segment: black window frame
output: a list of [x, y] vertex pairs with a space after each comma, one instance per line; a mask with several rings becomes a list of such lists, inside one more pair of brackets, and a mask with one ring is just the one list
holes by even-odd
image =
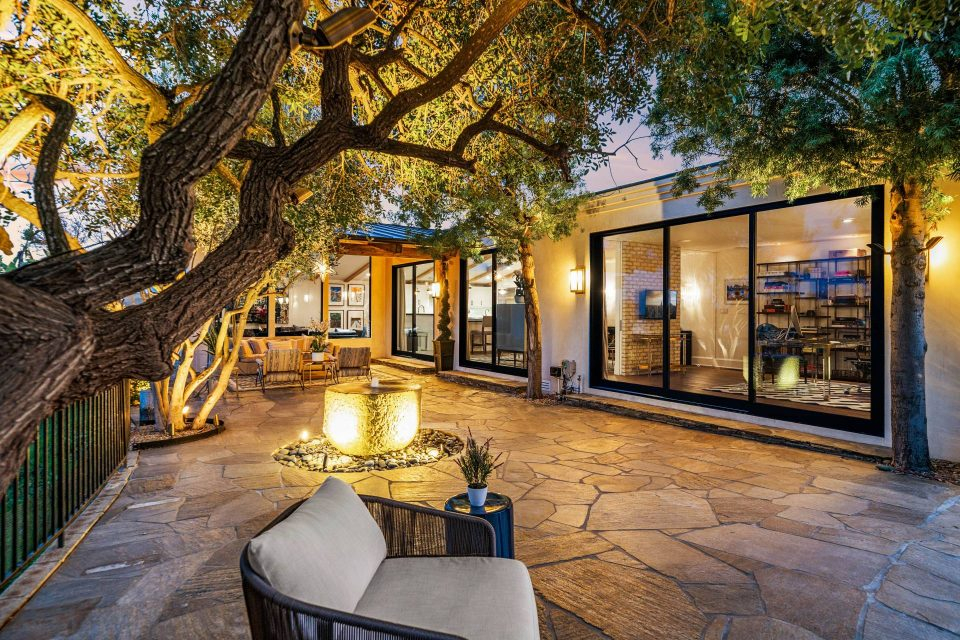
[[[402, 292], [403, 283], [397, 281], [403, 268], [414, 267], [414, 289], [416, 281], [416, 267], [428, 264], [436, 267], [434, 260], [422, 260], [424, 261], [409, 262], [392, 266], [391, 281], [392, 294], [391, 299], [391, 351], [392, 355], [417, 359], [430, 362], [434, 362], [434, 355], [401, 350], [398, 343], [398, 324], [403, 322], [397, 316], [397, 307], [398, 297]], [[436, 310], [434, 316], [434, 322], [432, 328], [433, 338], [436, 339]], [[416, 327], [416, 313], [414, 313], [414, 327]]]
[[499, 252], [495, 247], [480, 252], [481, 257], [489, 255], [492, 257], [491, 284], [491, 314], [493, 318], [493, 332], [492, 347], [493, 353], [490, 363], [468, 359], [468, 348], [469, 330], [468, 326], [469, 266], [467, 259], [460, 259], [459, 297], [459, 365], [462, 367], [524, 377], [528, 376], [526, 353], [524, 357], [525, 366], [521, 367], [496, 364], [496, 332], [497, 328], [496, 305], [496, 290], [495, 286]]
[[[883, 245], [885, 232], [884, 193], [882, 184], [863, 188], [741, 207], [591, 233], [589, 239], [590, 278], [588, 337], [589, 363], [587, 384], [590, 388], [670, 401], [859, 434], [884, 437], [886, 424], [885, 301], [884, 290], [885, 272], [884, 255], [876, 251], [870, 252], [871, 276], [871, 409], [869, 418], [857, 418], [787, 406], [756, 402], [754, 359], [756, 355], [756, 267], [757, 215], [769, 211], [857, 197], [868, 197], [870, 201], [870, 242]], [[748, 256], [750, 273], [750, 295], [748, 301], [748, 395], [746, 399], [728, 398], [670, 388], [670, 366], [663, 367], [662, 387], [605, 379], [606, 343], [606, 330], [603, 319], [604, 273], [603, 241], [606, 237], [654, 229], [663, 229], [664, 257], [670, 254], [670, 228], [708, 220], [745, 216], [749, 216]], [[664, 334], [664, 362], [669, 362], [668, 339], [669, 317], [661, 321]], [[669, 290], [670, 267], [669, 260], [664, 260], [663, 272], [664, 292]]]

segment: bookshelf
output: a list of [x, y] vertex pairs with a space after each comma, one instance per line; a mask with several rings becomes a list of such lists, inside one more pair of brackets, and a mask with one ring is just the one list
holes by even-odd
[[779, 261], [758, 263], [754, 289], [757, 325], [771, 324], [780, 328], [788, 328], [791, 308], [796, 308], [805, 336], [814, 335], [835, 343], [831, 375], [837, 379], [858, 380], [858, 373], [848, 359], [856, 357], [858, 347], [862, 357], [869, 358], [871, 327], [871, 257], [858, 256]]

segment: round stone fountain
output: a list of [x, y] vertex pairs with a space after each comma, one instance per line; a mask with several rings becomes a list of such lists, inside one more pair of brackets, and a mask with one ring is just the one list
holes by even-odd
[[420, 426], [421, 406], [421, 385], [399, 382], [350, 382], [330, 386], [325, 390], [323, 432], [327, 439], [343, 453], [355, 456], [371, 456], [404, 449], [416, 436]]

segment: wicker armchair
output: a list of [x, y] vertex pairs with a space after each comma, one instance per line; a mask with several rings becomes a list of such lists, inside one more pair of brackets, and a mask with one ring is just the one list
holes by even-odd
[[[244, 546], [240, 561], [243, 589], [253, 640], [463, 640], [464, 636], [391, 622], [355, 613], [313, 605], [285, 595], [273, 587], [254, 569], [249, 557], [251, 544]], [[455, 557], [493, 558], [492, 562], [516, 563], [516, 561], [495, 559], [495, 534], [490, 524], [479, 518], [412, 505], [372, 496], [359, 496], [383, 534], [386, 544], [386, 564], [397, 558], [441, 559]], [[267, 526], [261, 534], [271, 529], [294, 513], [302, 505], [303, 501], [293, 505]], [[530, 591], [530, 601], [534, 623], [537, 618]]]

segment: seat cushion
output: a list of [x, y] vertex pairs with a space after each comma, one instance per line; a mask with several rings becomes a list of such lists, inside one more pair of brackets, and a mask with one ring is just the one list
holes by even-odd
[[291, 515], [250, 542], [248, 558], [253, 569], [278, 591], [304, 602], [348, 612], [353, 611], [386, 556], [386, 544], [381, 531], [364, 504], [351, 486], [336, 478], [331, 477]]
[[382, 620], [461, 636], [471, 640], [539, 640], [539, 630], [533, 588], [526, 567], [519, 561], [500, 558], [399, 558], [385, 560], [374, 576], [355, 610], [357, 614]]

